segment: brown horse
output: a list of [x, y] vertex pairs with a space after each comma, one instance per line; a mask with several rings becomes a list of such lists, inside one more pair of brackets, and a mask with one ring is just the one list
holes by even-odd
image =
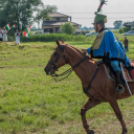
[[[85, 55], [82, 51], [81, 51], [67, 44], [59, 43], [61, 42], [57, 41], [56, 42], [58, 46], [55, 50], [53, 54], [51, 56], [50, 60], [45, 68], [45, 71], [47, 75], [52, 75], [57, 69], [66, 64], [68, 64], [72, 67], [76, 74], [80, 79], [82, 83], [83, 89], [86, 89], [89, 85], [90, 82], [90, 87], [86, 93], [86, 94], [89, 98], [87, 102], [81, 109], [81, 114], [82, 118], [83, 126], [88, 134], [94, 134], [94, 131], [90, 129], [89, 130], [89, 125], [87, 124], [86, 115], [86, 111], [94, 107], [102, 102], [109, 102], [122, 126], [122, 134], [126, 134], [127, 132], [126, 124], [125, 123], [123, 119], [122, 114], [117, 103], [117, 100], [125, 98], [130, 97], [130, 95], [127, 89], [126, 89], [124, 93], [116, 95], [115, 94], [116, 83], [112, 81], [108, 77], [105, 70], [103, 65], [99, 65], [98, 71], [96, 74], [93, 81], [93, 77], [96, 71], [97, 67], [97, 66], [96, 62], [87, 56], [84, 59]], [[133, 95], [134, 92], [134, 83], [129, 83], [129, 86]], [[92, 84], [91, 82], [92, 80]]]

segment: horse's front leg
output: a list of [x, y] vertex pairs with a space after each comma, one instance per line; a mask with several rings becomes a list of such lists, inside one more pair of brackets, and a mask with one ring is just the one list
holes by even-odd
[[83, 126], [85, 129], [87, 133], [88, 134], [94, 134], [94, 131], [89, 129], [89, 126], [86, 119], [86, 111], [87, 111], [97, 105], [101, 103], [100, 101], [94, 99], [90, 99], [89, 97], [89, 99], [85, 105], [81, 108], [81, 114], [82, 118]]

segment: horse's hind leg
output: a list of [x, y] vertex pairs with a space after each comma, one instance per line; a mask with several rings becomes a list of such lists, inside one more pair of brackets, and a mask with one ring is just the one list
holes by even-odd
[[125, 122], [124, 122], [122, 114], [120, 110], [117, 102], [115, 97], [110, 98], [112, 97], [110, 97], [109, 102], [115, 113], [117, 117], [121, 124], [122, 128], [122, 134], [126, 134], [127, 132], [127, 130]]
[[87, 111], [97, 105], [101, 103], [100, 101], [92, 99], [89, 99], [85, 105], [81, 108], [81, 114], [82, 118], [83, 126], [85, 129], [87, 133], [88, 134], [94, 134], [94, 131], [89, 129], [89, 128], [86, 118], [86, 111]]

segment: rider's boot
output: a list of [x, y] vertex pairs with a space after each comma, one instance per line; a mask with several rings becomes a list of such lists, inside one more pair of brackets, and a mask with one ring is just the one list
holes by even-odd
[[121, 77], [122, 75], [121, 71], [116, 71], [115, 74], [116, 74], [117, 84], [118, 84], [117, 87], [117, 91], [120, 92], [120, 93], [125, 91], [123, 84], [124, 84], [124, 83]]

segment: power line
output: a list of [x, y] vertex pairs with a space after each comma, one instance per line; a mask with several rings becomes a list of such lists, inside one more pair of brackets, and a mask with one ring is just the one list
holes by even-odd
[[[134, 20], [134, 17], [129, 17], [121, 18], [117, 17], [119, 18], [107, 18], [110, 19], [126, 19], [133, 18]], [[74, 18], [74, 17], [71, 19], [95, 19], [93, 18]]]
[[[65, 12], [68, 14], [94, 14], [94, 12]], [[134, 14], [134, 12], [112, 12], [114, 13], [110, 12], [105, 12], [108, 14]]]

